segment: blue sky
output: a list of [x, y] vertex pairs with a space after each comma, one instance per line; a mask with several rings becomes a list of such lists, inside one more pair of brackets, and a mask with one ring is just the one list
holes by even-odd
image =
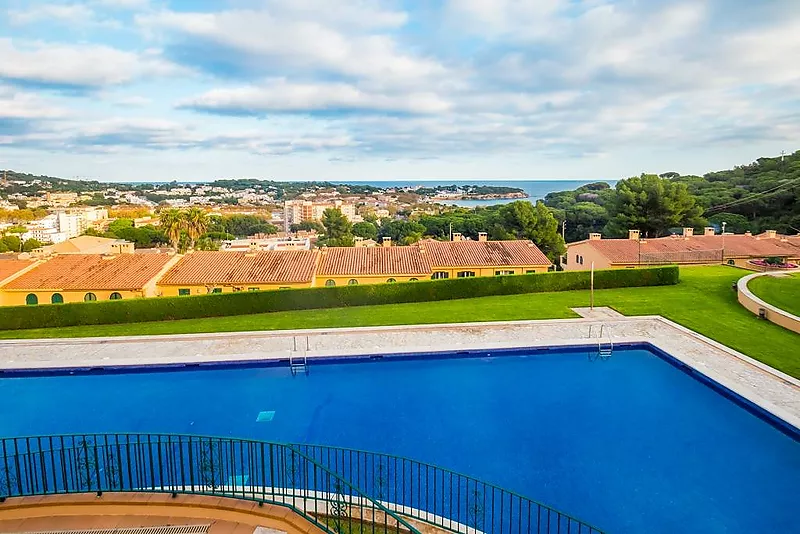
[[0, 0], [0, 168], [102, 180], [202, 180], [233, 177], [346, 180], [509, 179], [614, 179], [646, 172], [705, 172], [800, 149], [800, 2], [733, 0], [527, 0], [351, 0], [62, 0]]

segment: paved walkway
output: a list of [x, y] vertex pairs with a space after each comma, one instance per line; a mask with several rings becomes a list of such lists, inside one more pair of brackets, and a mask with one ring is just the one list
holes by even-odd
[[575, 312], [582, 317], [596, 320], [609, 319], [615, 319], [623, 317], [625, 316], [609, 307], [596, 307], [592, 308], [588, 307], [578, 307], [576, 308], [570, 308]]

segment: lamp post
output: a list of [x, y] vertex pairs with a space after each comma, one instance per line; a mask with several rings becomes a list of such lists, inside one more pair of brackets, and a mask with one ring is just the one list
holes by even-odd
[[726, 262], [725, 261], [724, 255], [725, 237], [725, 231], [726, 225], [727, 223], [723, 221], [721, 224], [722, 226], [722, 263]]

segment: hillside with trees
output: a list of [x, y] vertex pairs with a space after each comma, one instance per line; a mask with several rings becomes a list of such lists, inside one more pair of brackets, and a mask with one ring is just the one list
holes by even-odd
[[666, 235], [680, 227], [689, 226], [697, 228], [707, 225], [721, 226], [725, 221], [727, 231], [738, 233], [749, 231], [759, 233], [769, 229], [791, 235], [800, 233], [800, 151], [784, 157], [760, 158], [755, 162], [728, 170], [711, 172], [702, 176], [686, 175], [670, 172], [657, 175], [644, 175], [619, 181], [613, 189], [606, 183], [587, 184], [575, 190], [549, 193], [544, 200], [559, 222], [566, 220], [566, 242], [586, 239], [589, 232], [600, 232], [609, 237], [624, 237], [630, 228], [640, 229], [645, 236], [655, 237]]

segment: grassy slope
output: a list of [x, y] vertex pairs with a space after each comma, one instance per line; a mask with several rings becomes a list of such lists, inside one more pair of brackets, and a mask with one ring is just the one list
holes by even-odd
[[[555, 318], [576, 317], [570, 307], [587, 306], [589, 302], [588, 290], [564, 292], [516, 295], [434, 302], [271, 313], [229, 317], [161, 322], [29, 330], [0, 332], [0, 338], [71, 337], [211, 332], [329, 327], [339, 327]], [[796, 350], [800, 343], [800, 336], [775, 325], [758, 319], [739, 305], [731, 285], [747, 272], [731, 267], [718, 266], [681, 269], [681, 283], [676, 286], [616, 289], [595, 291], [595, 304], [614, 308], [626, 315], [662, 315], [796, 377], [800, 377], [800, 355]]]
[[793, 274], [795, 275], [785, 277], [777, 278], [769, 276], [763, 276], [752, 279], [748, 284], [749, 289], [756, 295], [771, 304], [779, 308], [795, 315], [800, 316], [800, 274]]

